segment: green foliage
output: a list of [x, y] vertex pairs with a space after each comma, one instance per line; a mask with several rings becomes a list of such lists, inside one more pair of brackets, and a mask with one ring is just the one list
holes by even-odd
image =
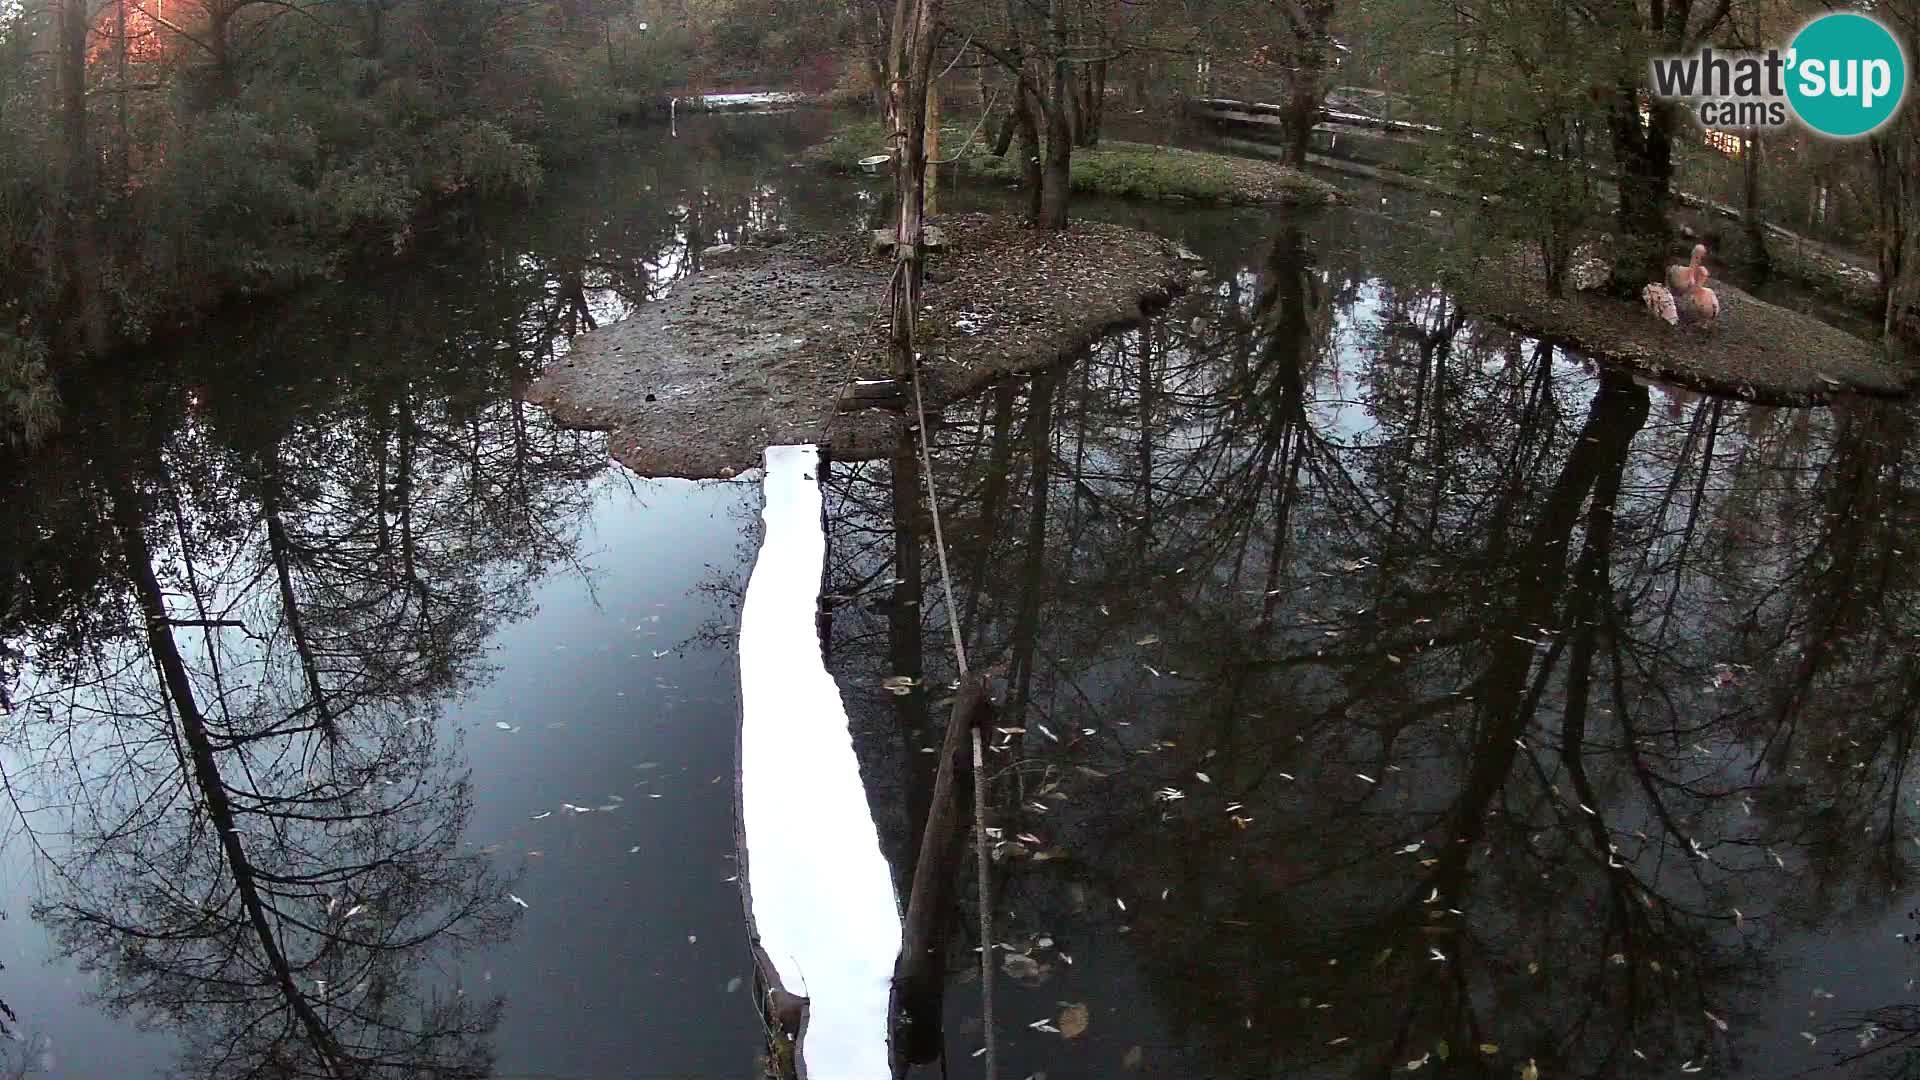
[[36, 338], [20, 336], [0, 326], [0, 439], [10, 443], [31, 445], [41, 440], [56, 425], [58, 398], [53, 388], [46, 345]]

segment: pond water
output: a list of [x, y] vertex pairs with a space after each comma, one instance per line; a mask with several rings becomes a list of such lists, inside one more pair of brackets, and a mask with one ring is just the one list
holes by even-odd
[[[944, 716], [952, 609], [976, 666], [998, 665], [1005, 693], [991, 758], [997, 1030], [1002, 1077], [1228, 1077], [1379, 1074], [1640, 1076], [1899, 1075], [1919, 1026], [1909, 865], [1920, 839], [1907, 772], [1919, 699], [1911, 416], [1894, 406], [1764, 409], [1646, 384], [1460, 315], [1444, 295], [1380, 272], [1424, 210], [1394, 193], [1370, 193], [1367, 212], [1303, 215], [1091, 204], [1085, 212], [1178, 235], [1212, 274], [1189, 298], [1062, 371], [1008, 382], [950, 408], [930, 430], [955, 602], [942, 593], [913, 453], [827, 466], [826, 650], [851, 715], [869, 801], [904, 894]], [[761, 1039], [734, 868], [735, 618], [758, 541], [756, 485], [639, 479], [607, 462], [603, 435], [555, 429], [518, 392], [577, 330], [614, 319], [698, 267], [700, 248], [765, 226], [863, 228], [882, 202], [878, 185], [789, 167], [822, 117], [712, 117], [651, 134], [413, 263], [227, 313], [188, 340], [73, 377], [59, 441], [0, 469], [0, 688], [6, 692], [0, 998], [13, 1008], [7, 1075], [326, 1076], [329, 1057], [349, 1076], [753, 1076]], [[982, 1037], [970, 884], [950, 940], [949, 1073], [974, 1076]], [[959, 192], [949, 207], [1004, 203], [998, 192]]]

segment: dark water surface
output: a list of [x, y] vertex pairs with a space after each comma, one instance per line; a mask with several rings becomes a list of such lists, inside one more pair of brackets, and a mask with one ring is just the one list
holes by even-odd
[[[1644, 1076], [1900, 1075], [1919, 1024], [1909, 862], [1920, 855], [1908, 769], [1919, 699], [1911, 416], [1897, 407], [1767, 410], [1644, 384], [1459, 315], [1444, 296], [1379, 272], [1424, 209], [1369, 193], [1367, 211], [1318, 216], [1092, 206], [1088, 211], [1180, 236], [1211, 270], [1195, 296], [1061, 372], [1008, 383], [948, 410], [933, 437], [959, 617], [975, 665], [1006, 664], [1006, 703], [991, 760], [1002, 1077], [1467, 1075]], [[742, 1077], [761, 1048], [733, 863], [734, 619], [757, 541], [757, 487], [638, 479], [607, 463], [602, 435], [557, 430], [517, 394], [574, 332], [657, 295], [744, 228], [866, 226], [880, 187], [788, 167], [820, 117], [718, 118], [647, 136], [416, 264], [231, 312], [189, 341], [71, 379], [61, 439], [1, 469], [0, 618], [5, 844], [0, 851], [0, 996], [16, 1013], [8, 1076], [324, 1076], [329, 1056], [365, 1076]], [[908, 450], [828, 467], [830, 661], [846, 696], [875, 816], [904, 892], [953, 667], [918, 471]], [[981, 1031], [970, 884], [952, 937], [951, 1076], [977, 1075]], [[903, 673], [926, 683], [898, 697], [880, 684]]]

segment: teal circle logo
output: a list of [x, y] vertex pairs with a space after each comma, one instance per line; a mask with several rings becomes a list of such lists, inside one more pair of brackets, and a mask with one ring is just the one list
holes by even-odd
[[1887, 122], [1899, 108], [1907, 90], [1907, 60], [1897, 39], [1883, 24], [1867, 16], [1852, 13], [1836, 13], [1818, 17], [1803, 27], [1790, 44], [1787, 98], [1796, 115], [1814, 132], [1838, 138], [1849, 138], [1869, 134]]

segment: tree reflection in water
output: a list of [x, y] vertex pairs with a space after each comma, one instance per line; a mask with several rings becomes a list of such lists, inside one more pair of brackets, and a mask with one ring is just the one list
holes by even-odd
[[[1787, 961], [1827, 928], [1886, 915], [1905, 876], [1911, 810], [1901, 805], [1920, 685], [1913, 570], [1900, 545], [1916, 519], [1907, 411], [1858, 401], [1819, 411], [1765, 409], [1658, 387], [1463, 316], [1443, 293], [1389, 285], [1330, 257], [1333, 238], [1291, 225], [1187, 305], [1100, 346], [1087, 362], [949, 409], [935, 458], [970, 654], [1008, 660], [1008, 715], [994, 755], [998, 935], [1039, 964], [1013, 963], [1000, 1035], [1012, 1068], [1095, 1077], [1141, 1061], [1172, 1076], [1379, 1075], [1415, 1063], [1504, 1077], [1531, 1059], [1548, 1075], [1610, 1075], [1686, 1064], [1752, 1075], [1818, 1065], [1869, 1021], [1812, 1001], [1818, 1024], [1855, 1033], [1810, 1047], [1791, 1031], [1754, 1035], [1813, 985]], [[917, 833], [895, 806], [922, 806], [936, 728], [920, 700], [879, 693], [879, 681], [917, 662], [935, 687], [952, 676], [939, 589], [885, 597], [871, 583], [925, 579], [931, 554], [884, 462], [842, 464], [830, 479], [829, 592], [864, 597], [835, 615], [832, 645], [892, 856], [906, 866]], [[1091, 1004], [1093, 1027], [1075, 1042], [1023, 1026], [1066, 1000]], [[954, 994], [950, 1031], [978, 1030], [978, 1003]], [[1912, 1031], [1912, 1018], [1881, 1011], [1878, 1032]], [[962, 928], [953, 945], [957, 971], [977, 942]]]
[[[80, 964], [98, 972], [104, 1004], [181, 1036], [181, 1072], [194, 1076], [487, 1076], [501, 1004], [485, 986], [462, 987], [434, 966], [459, 950], [505, 939], [518, 911], [490, 857], [462, 840], [472, 800], [456, 741], [436, 728], [437, 702], [482, 678], [481, 647], [499, 625], [527, 614], [530, 584], [553, 562], [570, 558], [605, 450], [594, 436], [553, 431], [505, 396], [474, 388], [474, 376], [511, 379], [526, 341], [462, 348], [459, 374], [424, 378], [413, 350], [445, 347], [424, 325], [410, 337], [396, 326], [383, 343], [396, 354], [373, 377], [320, 378], [265, 358], [272, 337], [230, 364], [186, 368], [181, 386], [139, 386], [75, 410], [96, 420], [18, 482], [27, 498], [60, 511], [10, 552], [21, 567], [13, 638], [31, 643], [35, 666], [11, 694], [24, 723], [10, 728], [10, 790], [51, 871], [32, 912]], [[284, 380], [276, 396], [255, 383]]]

